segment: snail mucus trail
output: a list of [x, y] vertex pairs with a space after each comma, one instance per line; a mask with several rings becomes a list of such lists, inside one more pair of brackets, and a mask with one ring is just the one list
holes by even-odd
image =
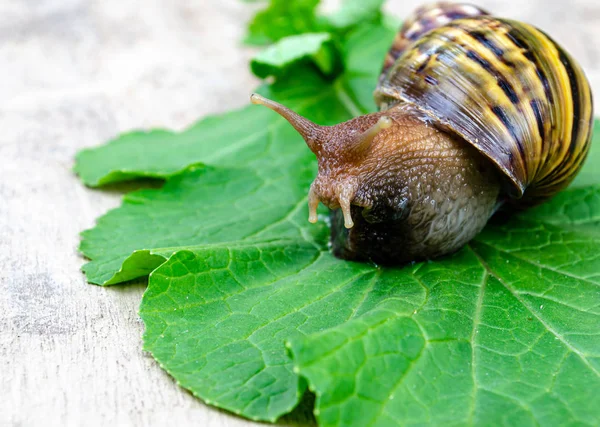
[[383, 264], [398, 264], [415, 260], [432, 258], [458, 250], [482, 229], [495, 210], [501, 187], [500, 179], [496, 168], [474, 148], [459, 138], [438, 128], [419, 110], [407, 104], [401, 104], [383, 112], [378, 112], [358, 117], [334, 126], [320, 126], [277, 103], [254, 93], [251, 97], [252, 103], [266, 106], [281, 115], [298, 131], [318, 160], [318, 175], [310, 187], [308, 199], [310, 222], [317, 222], [317, 206], [321, 202], [331, 210], [332, 225], [331, 240], [333, 253], [342, 259], [367, 260]]

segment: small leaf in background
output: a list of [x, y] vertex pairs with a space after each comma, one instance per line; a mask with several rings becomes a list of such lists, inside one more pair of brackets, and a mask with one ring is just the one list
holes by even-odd
[[345, 63], [345, 72], [340, 78], [338, 83], [351, 98], [353, 102], [361, 107], [361, 113], [375, 111], [377, 108], [374, 101], [373, 95], [383, 63], [381, 59], [389, 49], [398, 28], [391, 28], [379, 23], [366, 22], [349, 31], [343, 47], [342, 55]]
[[248, 34], [245, 39], [246, 43], [256, 45], [264, 45], [276, 42], [286, 37], [300, 34], [326, 31], [337, 37], [347, 30], [365, 23], [379, 22], [383, 18], [386, 24], [392, 24], [394, 29], [398, 28], [399, 21], [390, 17], [382, 17], [381, 7], [385, 0], [344, 0], [335, 12], [325, 15], [317, 15], [317, 7], [320, 0], [271, 0], [268, 7], [257, 14], [249, 26]]
[[308, 59], [312, 61], [324, 75], [330, 75], [333, 73], [336, 61], [336, 52], [332, 45], [331, 33], [306, 33], [295, 36], [291, 36], [284, 38], [257, 54], [251, 61], [251, 68], [253, 73], [260, 78], [264, 78], [270, 76], [278, 76], [284, 74], [288, 68], [296, 66], [298, 62]]
[[[250, 106], [237, 111], [204, 119], [181, 133], [157, 131], [131, 133], [78, 155], [75, 169], [86, 185], [95, 186], [141, 177], [165, 178], [164, 188], [129, 193], [122, 206], [100, 218], [96, 227], [83, 233], [81, 251], [92, 260], [84, 268], [90, 283], [113, 284], [150, 275], [140, 314], [146, 326], [143, 345], [180, 384], [207, 402], [252, 419], [273, 421], [295, 408], [307, 387], [316, 394], [315, 413], [321, 426], [348, 426], [412, 424], [539, 425], [600, 424], [600, 407], [594, 405], [600, 385], [600, 220], [600, 124], [595, 122], [595, 142], [576, 183], [547, 203], [511, 217], [497, 215], [480, 235], [454, 256], [397, 268], [385, 268], [335, 259], [328, 251], [326, 222], [307, 223], [306, 195], [317, 166], [314, 157], [288, 122], [267, 109]], [[250, 40], [280, 43], [258, 57], [256, 74], [276, 76], [275, 83], [261, 87], [259, 93], [286, 104], [319, 124], [330, 125], [376, 109], [372, 97], [383, 58], [396, 32], [396, 22], [379, 14], [380, 1], [345, 1], [341, 10], [327, 18], [315, 17], [316, 0], [275, 1], [251, 23]], [[313, 55], [326, 45], [343, 65], [326, 80], [330, 54]], [[293, 40], [306, 42], [320, 30], [310, 50]], [[321, 73], [304, 62], [314, 60]]]
[[381, 8], [385, 1], [386, 0], [344, 0], [336, 12], [326, 16], [324, 19], [329, 25], [335, 28], [342, 29], [352, 27], [362, 23], [372, 21], [381, 16]]
[[248, 34], [244, 42], [254, 45], [263, 45], [275, 42], [285, 37], [310, 32], [318, 32], [319, 29], [315, 19], [315, 10], [320, 0], [271, 0], [269, 6], [265, 9], [257, 13], [249, 25]]

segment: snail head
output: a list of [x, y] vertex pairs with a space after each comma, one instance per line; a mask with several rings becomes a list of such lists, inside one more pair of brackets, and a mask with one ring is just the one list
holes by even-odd
[[383, 130], [391, 127], [393, 123], [392, 119], [382, 113], [375, 113], [358, 117], [354, 119], [332, 126], [324, 126], [318, 125], [280, 104], [256, 94], [252, 94], [251, 99], [252, 103], [266, 106], [284, 117], [301, 135], [310, 149], [317, 156], [319, 169], [318, 174], [311, 186], [308, 197], [309, 211], [309, 221], [313, 223], [317, 221], [317, 207], [320, 202], [332, 209], [342, 208], [345, 228], [350, 228], [354, 225], [351, 215], [351, 204], [357, 204], [356, 196], [361, 184], [361, 177], [364, 173], [362, 166], [371, 151], [373, 145], [377, 142], [378, 136]]

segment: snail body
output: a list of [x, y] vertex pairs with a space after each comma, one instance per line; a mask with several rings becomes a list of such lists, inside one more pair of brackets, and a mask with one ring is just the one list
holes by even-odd
[[318, 159], [318, 174], [309, 191], [309, 221], [316, 222], [316, 207], [321, 202], [331, 209], [332, 224], [331, 241], [334, 254], [342, 258], [390, 264], [437, 257], [458, 250], [478, 233], [501, 205], [521, 209], [542, 202], [568, 185], [582, 165], [590, 145], [593, 114], [591, 89], [582, 69], [566, 52], [544, 33], [527, 24], [492, 17], [481, 9], [468, 5], [437, 3], [417, 10], [402, 27], [385, 59], [375, 98], [380, 110], [333, 126], [318, 126], [279, 104], [253, 94], [252, 101], [272, 108], [287, 119], [303, 137]]

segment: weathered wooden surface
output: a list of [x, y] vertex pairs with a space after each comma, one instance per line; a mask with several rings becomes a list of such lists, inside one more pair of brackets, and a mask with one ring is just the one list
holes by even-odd
[[[254, 7], [240, 1], [146, 0], [1, 0], [0, 11], [0, 425], [153, 425], [246, 426], [252, 423], [206, 406], [178, 387], [141, 348], [142, 325], [137, 312], [144, 284], [103, 288], [87, 285], [79, 269], [84, 260], [77, 254], [78, 232], [93, 225], [95, 217], [118, 205], [123, 188], [97, 192], [83, 187], [70, 171], [76, 150], [101, 143], [121, 132], [135, 128], [162, 127], [181, 129], [203, 115], [242, 106], [257, 82], [249, 73], [247, 63], [253, 52], [238, 43]], [[499, 0], [474, 2], [502, 16], [529, 21], [550, 33], [578, 58], [587, 72], [596, 93], [600, 93], [600, 2], [596, 0]], [[401, 17], [421, 2], [413, 0], [390, 0], [387, 9]]]

